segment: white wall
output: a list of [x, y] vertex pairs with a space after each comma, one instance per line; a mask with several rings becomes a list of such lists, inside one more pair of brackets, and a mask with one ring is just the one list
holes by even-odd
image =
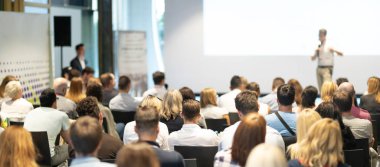
[[[299, 80], [303, 86], [312, 85], [317, 86], [316, 75], [316, 62], [310, 61], [310, 57], [290, 56], [259, 56], [255, 57], [245, 56], [203, 56], [203, 17], [202, 0], [166, 0], [165, 23], [165, 40], [164, 55], [165, 71], [167, 75], [167, 81], [171, 88], [179, 88], [183, 86], [188, 86], [198, 92], [205, 87], [212, 87], [216, 88], [218, 92], [223, 92], [228, 91], [230, 78], [235, 74], [245, 76], [251, 81], [255, 81], [259, 83], [264, 94], [270, 92], [272, 80], [275, 77], [280, 76], [286, 79], [295, 78]], [[364, 92], [366, 88], [366, 82], [368, 77], [379, 74], [380, 69], [378, 65], [380, 61], [380, 57], [372, 56], [359, 56], [351, 57], [347, 56], [342, 58], [339, 57], [335, 58], [334, 79], [340, 77], [347, 77], [356, 87], [358, 93]], [[233, 30], [225, 33], [232, 33], [237, 30]], [[219, 40], [224, 40], [222, 35]]]

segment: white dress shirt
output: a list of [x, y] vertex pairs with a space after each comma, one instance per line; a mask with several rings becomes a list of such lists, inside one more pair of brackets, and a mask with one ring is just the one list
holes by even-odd
[[373, 133], [372, 127], [372, 123], [369, 120], [357, 118], [351, 115], [352, 116], [342, 116], [343, 121], [344, 125], [348, 126], [351, 130], [356, 140], [357, 139], [368, 138], [370, 142], [372, 141]]
[[110, 104], [109, 102], [109, 107], [111, 110], [118, 109], [116, 110], [131, 111], [136, 111], [138, 106], [140, 102], [137, 98], [131, 96], [130, 94], [121, 92], [118, 95], [111, 99]]
[[164, 96], [167, 91], [168, 90], [164, 87], [166, 86], [156, 85], [155, 84], [154, 88], [148, 90], [143, 93], [143, 97], [145, 97], [149, 95], [155, 96], [161, 99], [163, 99]]
[[269, 105], [265, 104], [266, 103], [259, 102], [259, 109], [258, 113], [263, 116], [270, 114], [268, 113], [269, 111]]
[[8, 118], [13, 121], [23, 121], [26, 115], [32, 110], [33, 110], [33, 105], [29, 102], [23, 98], [19, 98], [19, 99], [12, 101], [14, 100], [9, 99], [3, 102], [1, 108], [1, 110], [0, 114], [3, 121], [6, 118]]
[[277, 92], [274, 91], [272, 92], [269, 94], [268, 94], [260, 99], [258, 100], [261, 102], [268, 105], [269, 106], [271, 110], [278, 111], [277, 93]]
[[219, 138], [215, 132], [211, 130], [207, 129], [202, 129], [196, 124], [184, 124], [180, 130], [178, 131], [172, 132], [169, 136], [169, 140], [168, 138], [170, 149], [174, 151], [174, 146], [217, 146], [219, 141]]
[[85, 60], [84, 56], [78, 56], [78, 58], [82, 68], [83, 70], [86, 66]]
[[[241, 121], [239, 121], [227, 128], [221, 133], [219, 135], [221, 141], [219, 144], [219, 150], [224, 150], [228, 149], [232, 146], [233, 140], [233, 138], [237, 129], [240, 124]], [[268, 126], [266, 126], [266, 130], [265, 143], [267, 143], [272, 145], [277, 146], [283, 150], [285, 153], [285, 145], [282, 137], [279, 132], [272, 128]]]
[[235, 89], [223, 95], [219, 98], [219, 107], [225, 108], [228, 112], [237, 112], [237, 110], [235, 104], [235, 100], [236, 96], [242, 91], [239, 89]]
[[202, 116], [206, 119], [220, 119], [224, 118], [224, 115], [228, 114], [228, 112], [225, 108], [221, 108], [213, 105], [208, 105], [205, 107], [200, 109], [200, 112]]
[[[161, 149], [165, 150], [169, 150], [169, 146], [168, 142], [169, 134], [168, 129], [166, 124], [159, 122], [159, 133], [157, 137], [156, 141], [159, 145]], [[124, 132], [123, 140], [124, 144], [127, 144], [138, 140], [138, 136], [136, 132], [135, 131], [136, 122], [134, 121], [127, 123], [125, 127]]]

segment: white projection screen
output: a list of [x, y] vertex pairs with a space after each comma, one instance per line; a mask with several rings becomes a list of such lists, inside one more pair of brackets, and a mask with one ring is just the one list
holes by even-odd
[[326, 0], [313, 0], [309, 1], [295, 0], [270, 0], [266, 1], [254, 0], [180, 0], [166, 0], [165, 21], [165, 34], [164, 59], [167, 82], [171, 88], [179, 88], [186, 85], [197, 92], [206, 87], [213, 87], [220, 93], [228, 91], [230, 78], [234, 75], [243, 75], [250, 81], [255, 81], [259, 83], [263, 93], [271, 92], [271, 84], [274, 77], [280, 76], [287, 80], [293, 78], [298, 79], [304, 87], [308, 85], [317, 85], [316, 76], [317, 63], [312, 61], [310, 57], [318, 45], [318, 31], [321, 27], [328, 29], [328, 38], [336, 49], [342, 50], [345, 56], [341, 57], [335, 57], [333, 79], [340, 77], [347, 77], [355, 86], [357, 93], [363, 93], [367, 88], [366, 82], [369, 76], [379, 75], [380, 69], [379, 65], [380, 59], [380, 23], [375, 20], [380, 20], [379, 2], [375, 0], [351, 0], [347, 1], [339, 0], [330, 1]]

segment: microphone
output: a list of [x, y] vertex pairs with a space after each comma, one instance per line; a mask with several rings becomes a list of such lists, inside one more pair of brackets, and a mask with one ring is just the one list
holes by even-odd
[[316, 51], [317, 57], [319, 57], [319, 53], [321, 46], [321, 44], [318, 45], [318, 50]]

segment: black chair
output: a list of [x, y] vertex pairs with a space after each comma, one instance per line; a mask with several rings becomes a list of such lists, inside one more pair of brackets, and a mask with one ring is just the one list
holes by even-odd
[[214, 131], [221, 132], [227, 127], [228, 127], [227, 121], [224, 117], [223, 119], [205, 119], [207, 127], [207, 129], [210, 129]]
[[240, 118], [237, 112], [236, 113], [234, 112], [229, 112], [228, 116], [229, 114], [230, 124], [231, 125], [232, 125], [237, 122], [240, 121]]
[[10, 121], [9, 124], [11, 126], [19, 126], [23, 127], [24, 126], [24, 122], [20, 122]]
[[180, 153], [184, 158], [185, 159], [196, 159], [197, 165], [197, 166], [202, 167], [213, 167], [214, 162], [214, 158], [218, 150], [218, 147], [216, 146], [207, 147], [197, 146], [174, 146], [174, 150]]
[[33, 104], [33, 107], [34, 109], [40, 107], [40, 105], [38, 104]]
[[344, 152], [345, 162], [351, 166], [356, 167], [358, 166], [363, 167], [370, 167], [370, 163], [369, 148], [368, 139], [355, 139], [355, 148], [348, 150], [344, 150]]
[[115, 110], [111, 110], [113, 116], [116, 123], [122, 123], [127, 124], [129, 122], [134, 121], [134, 117], [136, 112], [135, 111], [131, 111]]
[[104, 132], [108, 134], [109, 130], [107, 119], [104, 117], [103, 118], [103, 122], [102, 127], [103, 125]]
[[197, 167], [197, 163], [196, 159], [184, 159], [185, 167]]
[[45, 131], [41, 132], [31, 132], [32, 137], [34, 145], [36, 149], [38, 154], [37, 159], [37, 163], [41, 166], [52, 166], [51, 162], [51, 158], [49, 145], [47, 132]]
[[375, 134], [373, 134], [376, 141], [376, 143], [380, 144], [380, 136], [378, 136], [377, 131], [378, 130], [380, 130], [380, 114], [376, 114], [372, 113], [370, 114], [371, 116], [372, 122], [371, 120], [373, 127], [373, 133]]
[[378, 140], [378, 136], [379, 138], [378, 134], [377, 129], [378, 131], [377, 126], [377, 124], [380, 123], [380, 122], [378, 122], [375, 120], [371, 120], [373, 129], [373, 136], [375, 140], [374, 141], [373, 145], [373, 149], [377, 150], [377, 147], [379, 143]]
[[99, 161], [113, 164], [115, 164], [116, 160], [117, 159], [102, 159]]

